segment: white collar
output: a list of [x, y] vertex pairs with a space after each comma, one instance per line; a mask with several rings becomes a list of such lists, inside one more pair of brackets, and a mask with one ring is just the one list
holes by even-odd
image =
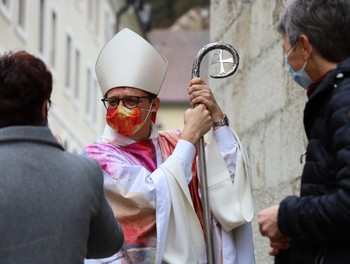
[[[108, 143], [117, 146], [123, 146], [131, 144], [136, 142], [135, 140], [131, 139], [128, 137], [123, 136], [117, 133], [107, 124], [106, 125], [104, 131], [102, 135], [97, 141], [99, 143]], [[151, 133], [149, 138], [157, 138], [159, 134], [156, 126], [152, 121], [151, 124]]]

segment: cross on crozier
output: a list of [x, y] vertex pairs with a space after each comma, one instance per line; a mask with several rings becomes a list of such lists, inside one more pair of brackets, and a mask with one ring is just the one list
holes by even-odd
[[229, 63], [233, 64], [233, 57], [231, 57], [227, 59], [223, 59], [223, 50], [220, 50], [219, 54], [218, 52], [213, 53], [212, 58], [212, 60], [210, 62], [211, 65], [214, 64], [220, 63], [220, 73], [221, 75], [227, 73], [225, 72], [224, 63]]

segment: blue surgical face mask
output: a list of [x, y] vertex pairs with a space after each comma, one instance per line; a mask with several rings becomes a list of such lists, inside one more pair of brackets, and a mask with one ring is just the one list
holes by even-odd
[[291, 66], [289, 63], [288, 58], [291, 52], [294, 50], [298, 43], [294, 45], [286, 55], [285, 53], [285, 63], [288, 71], [291, 75], [293, 80], [305, 89], [308, 89], [309, 86], [312, 82], [311, 78], [309, 76], [304, 70], [306, 66], [308, 61], [305, 61], [304, 65], [303, 66], [299, 71], [295, 71]]

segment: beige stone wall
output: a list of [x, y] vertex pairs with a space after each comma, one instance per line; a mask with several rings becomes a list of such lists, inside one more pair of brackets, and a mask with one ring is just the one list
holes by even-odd
[[278, 20], [289, 0], [211, 0], [210, 38], [212, 42], [224, 41], [234, 46], [240, 55], [240, 63], [239, 68], [234, 76], [220, 80], [211, 80], [210, 84], [225, 113], [229, 116], [233, 128], [235, 128], [246, 148], [251, 160], [253, 175], [253, 193], [255, 204], [255, 216], [253, 221], [254, 241], [257, 264], [273, 263], [273, 258], [267, 254], [269, 247], [268, 239], [261, 237], [258, 228], [257, 215], [260, 210], [268, 206], [278, 203], [285, 196], [299, 193], [299, 181], [303, 166], [300, 162], [300, 155], [304, 152], [307, 141], [304, 133], [302, 120], [304, 107], [306, 100], [305, 91], [292, 81], [285, 67], [282, 47], [279, 33], [274, 29]]

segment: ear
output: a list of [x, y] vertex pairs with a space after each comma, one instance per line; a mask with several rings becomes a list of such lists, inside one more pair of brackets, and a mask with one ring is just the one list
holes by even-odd
[[157, 96], [153, 101], [152, 109], [151, 111], [156, 113], [158, 111], [160, 104], [160, 100]]
[[312, 54], [313, 48], [307, 36], [303, 34], [302, 33], [299, 37], [299, 41], [302, 51], [302, 52], [304, 59], [305, 60], [309, 59]]
[[153, 101], [152, 110], [150, 111], [152, 111], [151, 115], [151, 119], [153, 123], [156, 123], [157, 112], [159, 108], [160, 104], [160, 100], [157, 96]]
[[46, 120], [48, 111], [48, 106], [47, 108], [48, 104], [48, 102], [46, 99], [42, 106], [42, 116], [43, 120]]

